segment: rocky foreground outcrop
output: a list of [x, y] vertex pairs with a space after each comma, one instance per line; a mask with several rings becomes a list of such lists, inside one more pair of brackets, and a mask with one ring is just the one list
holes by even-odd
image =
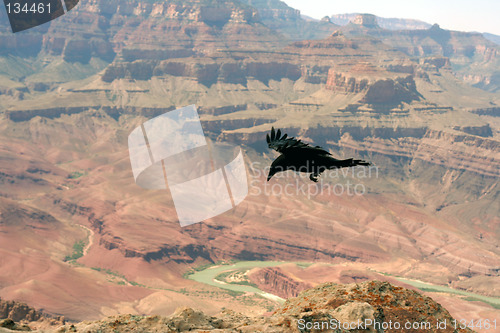
[[215, 316], [209, 316], [201, 311], [188, 308], [180, 308], [170, 317], [122, 315], [109, 317], [100, 321], [69, 324], [43, 332], [156, 332], [205, 332], [209, 331], [220, 332], [399, 332], [403, 330], [410, 332], [472, 332], [468, 329], [456, 329], [453, 319], [447, 310], [433, 300], [414, 291], [392, 285], [386, 282], [370, 281], [364, 283], [343, 285], [332, 283], [326, 283], [305, 291], [297, 297], [288, 299], [283, 305], [269, 316], [251, 317], [229, 310], [225, 310]]
[[25, 323], [32, 322], [37, 322], [37, 324], [45, 326], [58, 326], [65, 323], [64, 317], [56, 317], [50, 316], [27, 305], [28, 304], [12, 301], [8, 301], [0, 299], [0, 333], [8, 331], [31, 331], [31, 328]]

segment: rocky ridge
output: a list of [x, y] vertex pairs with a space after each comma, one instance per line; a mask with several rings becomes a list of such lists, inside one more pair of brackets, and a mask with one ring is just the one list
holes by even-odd
[[415, 291], [397, 287], [385, 282], [373, 281], [357, 284], [340, 285], [331, 283], [323, 284], [303, 292], [296, 297], [289, 299], [269, 316], [259, 317], [251, 317], [229, 310], [225, 310], [214, 316], [210, 316], [197, 309], [187, 308], [180, 308], [169, 317], [124, 315], [109, 317], [99, 321], [68, 324], [42, 332], [106, 332], [205, 332], [209, 331], [222, 332], [354, 332], [362, 331], [373, 332], [398, 332], [408, 324], [413, 332], [473, 332], [469, 329], [454, 329], [454, 320], [444, 308], [430, 298], [421, 295]]
[[0, 332], [3, 332], [1, 328], [17, 331], [31, 331], [29, 324], [38, 326], [51, 327], [59, 326], [65, 324], [65, 318], [57, 316], [50, 316], [23, 303], [12, 301], [5, 301], [0, 298]]

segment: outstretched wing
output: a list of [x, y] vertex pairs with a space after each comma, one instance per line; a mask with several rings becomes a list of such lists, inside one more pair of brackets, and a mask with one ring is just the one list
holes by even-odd
[[310, 146], [310, 145], [292, 137], [288, 138], [286, 133], [282, 137], [280, 128], [276, 132], [273, 126], [271, 132], [271, 133], [266, 135], [266, 139], [268, 144], [268, 147], [275, 150], [280, 153], [284, 154], [298, 152], [299, 150], [303, 153], [313, 153], [319, 155], [331, 155], [329, 152], [318, 146]]

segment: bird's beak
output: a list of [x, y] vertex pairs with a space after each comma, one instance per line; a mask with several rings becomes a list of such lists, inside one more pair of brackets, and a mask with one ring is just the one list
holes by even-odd
[[275, 171], [271, 169], [269, 172], [267, 179], [268, 182], [271, 178], [272, 178], [275, 173]]

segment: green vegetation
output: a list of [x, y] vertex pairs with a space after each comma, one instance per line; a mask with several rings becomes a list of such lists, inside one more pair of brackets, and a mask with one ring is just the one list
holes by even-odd
[[113, 102], [117, 100], [118, 96], [116, 93], [106, 92], [106, 96], [108, 100]]
[[216, 265], [218, 264], [208, 263], [206, 264], [202, 264], [204, 265], [198, 266], [193, 268], [194, 271], [202, 271], [211, 267], [212, 266]]
[[297, 262], [296, 264], [298, 267], [303, 269], [306, 268], [311, 267], [309, 266], [313, 265], [312, 261], [311, 263], [301, 262]]
[[126, 279], [126, 277], [122, 274], [110, 270], [97, 267], [92, 267], [90, 268], [96, 271], [101, 272], [102, 272], [109, 275], [113, 277], [113, 279], [109, 281], [112, 282], [116, 282], [113, 280], [119, 279], [116, 283], [119, 285], [125, 285], [129, 284], [133, 286], [136, 286], [144, 288], [148, 288], [147, 286], [134, 281], [130, 281]]
[[223, 272], [215, 276], [215, 279], [219, 281], [226, 282], [225, 279], [227, 277], [233, 273], [235, 272], [233, 271], [225, 271], [227, 272]]
[[225, 289], [224, 291], [228, 294], [233, 297], [241, 296], [241, 295], [245, 294], [244, 292], [231, 290]]
[[85, 172], [81, 172], [77, 171], [72, 173], [68, 176], [68, 178], [73, 179], [77, 179], [86, 175], [86, 173]]
[[244, 285], [253, 287], [257, 288], [258, 286], [255, 284], [249, 281], [245, 280], [237, 282], [228, 282], [231, 284]]
[[62, 260], [65, 262], [70, 262], [75, 261], [83, 256], [83, 251], [85, 247], [86, 244], [84, 240], [77, 242], [73, 245], [73, 252], [71, 256], [67, 256]]
[[[215, 280], [223, 282], [228, 284], [239, 285], [244, 285], [253, 287], [257, 288], [257, 285], [249, 281], [245, 275], [244, 274], [248, 271], [246, 270], [237, 270], [235, 271], [229, 271], [223, 272], [215, 276]], [[229, 281], [228, 277], [232, 277], [236, 279], [236, 281]]]
[[476, 297], [472, 297], [471, 296], [463, 298], [467, 301], [482, 302], [487, 304], [491, 306], [496, 309], [500, 309], [500, 304], [486, 301]]
[[236, 263], [236, 261], [232, 260], [228, 260], [224, 261], [219, 261], [215, 263], [208, 263], [195, 267], [191, 268], [185, 272], [183, 274], [183, 278], [188, 279], [190, 275], [194, 274], [196, 272], [200, 272], [212, 267], [222, 265], [230, 265]]
[[134, 286], [146, 287], [147, 286], [138, 283], [134, 281], [129, 281], [130, 284]]
[[190, 275], [194, 274], [196, 272], [192, 269], [191, 269], [187, 270], [187, 271], [182, 274], [184, 275], [182, 275], [184, 279], [188, 279]]

